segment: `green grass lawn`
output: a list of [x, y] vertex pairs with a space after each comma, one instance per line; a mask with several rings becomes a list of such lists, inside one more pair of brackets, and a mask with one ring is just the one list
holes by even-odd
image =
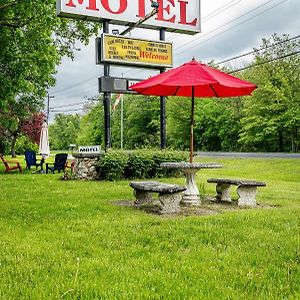
[[[296, 159], [224, 159], [202, 158], [201, 162], [215, 162], [224, 164], [224, 169], [201, 170], [197, 178], [199, 186], [205, 194], [214, 194], [214, 185], [206, 183], [208, 177], [220, 177], [245, 178], [266, 181], [268, 186], [259, 189], [257, 199], [259, 203], [271, 206], [267, 208], [239, 209], [218, 214], [202, 216], [197, 215], [164, 217], [145, 213], [132, 208], [115, 205], [116, 201], [133, 199], [133, 194], [128, 181], [106, 182], [60, 181], [59, 175], [4, 173], [4, 167], [0, 165], [0, 299], [282, 299], [300, 299], [300, 161]], [[183, 184], [184, 178], [171, 178], [163, 181]], [[233, 188], [232, 197], [236, 196]]]

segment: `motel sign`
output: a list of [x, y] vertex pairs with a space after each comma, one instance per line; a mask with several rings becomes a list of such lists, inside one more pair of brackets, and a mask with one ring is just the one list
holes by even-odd
[[[57, 0], [57, 12], [58, 16], [82, 19], [87, 20], [100, 21], [104, 19], [109, 20], [112, 24], [127, 25], [130, 23], [135, 23], [142, 19], [152, 10], [151, 5], [151, 0]], [[176, 32], [180, 32], [190, 34], [195, 34], [200, 32], [200, 0], [157, 0], [159, 7], [157, 15], [143, 23], [141, 27], [154, 29], [165, 28], [169, 31]]]

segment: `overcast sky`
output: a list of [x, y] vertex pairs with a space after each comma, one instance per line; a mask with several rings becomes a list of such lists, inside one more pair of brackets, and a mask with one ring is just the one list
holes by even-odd
[[[300, 34], [300, 0], [201, 0], [201, 32], [193, 36], [175, 33], [166, 33], [166, 41], [173, 42], [174, 67], [194, 58], [206, 62], [213, 60], [217, 62], [246, 52], [261, 44], [261, 39], [270, 37], [273, 33], [282, 34], [286, 33], [292, 37]], [[75, 60], [64, 59], [61, 65], [57, 67], [56, 85], [48, 91], [54, 98], [50, 100], [50, 108], [56, 111], [68, 113], [82, 113], [83, 105], [87, 98], [92, 98], [98, 95], [98, 77], [103, 75], [103, 66], [95, 64], [95, 43], [93, 37], [88, 46], [78, 45], [82, 50], [75, 54]], [[111, 67], [111, 76], [115, 76], [131, 78], [146, 78], [158, 72], [131, 68], [117, 67]], [[159, 31], [144, 29], [134, 29], [131, 33], [131, 37], [159, 40]], [[240, 66], [243, 61], [239, 59], [231, 62], [231, 66], [236, 67]], [[55, 113], [50, 111], [50, 122], [54, 117]], [[110, 30], [121, 27], [111, 25]]]

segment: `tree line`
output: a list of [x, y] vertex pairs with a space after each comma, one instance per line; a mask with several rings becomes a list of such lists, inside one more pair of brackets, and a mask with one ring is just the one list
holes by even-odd
[[54, 76], [56, 67], [64, 55], [72, 58], [76, 49], [75, 44], [77, 40], [87, 44], [91, 35], [97, 33], [100, 24], [70, 20], [56, 17], [56, 0], [0, 0], [0, 7], [0, 128], [0, 152], [9, 151], [14, 157], [19, 139], [26, 139], [26, 131], [22, 130], [25, 124], [32, 117], [32, 113], [39, 113], [43, 108], [43, 104], [48, 88], [55, 84]]
[[[255, 50], [255, 56], [249, 68], [234, 75], [258, 85], [258, 89], [249, 97], [196, 99], [195, 110], [195, 125], [194, 129], [195, 149], [199, 151], [247, 151], [298, 152], [300, 141], [299, 131], [300, 123], [300, 70], [299, 41], [290, 39], [288, 35], [279, 36], [275, 34], [268, 39], [263, 39], [260, 47]], [[148, 148], [158, 148], [160, 144], [160, 108], [159, 97], [152, 97], [137, 95], [124, 95], [124, 139], [123, 144], [125, 149]], [[57, 115], [54, 123], [50, 127], [50, 142], [54, 148], [65, 149], [70, 144], [75, 142], [80, 145], [104, 144], [103, 104], [100, 98], [98, 103], [91, 107], [88, 113], [82, 117], [67, 115]], [[178, 97], [168, 97], [167, 102], [167, 148], [185, 150], [189, 148], [189, 129], [191, 102], [190, 98]], [[120, 135], [120, 104], [112, 115], [112, 147], [117, 149], [121, 146]], [[225, 71], [233, 71], [229, 69]]]
[[[91, 36], [99, 31], [100, 24], [66, 19], [56, 17], [55, 0], [1, 0], [0, 6], [0, 152], [11, 153], [13, 156], [27, 147], [34, 147], [44, 117], [41, 113], [48, 88], [55, 84], [54, 76], [56, 67], [64, 55], [72, 58], [76, 49], [75, 42], [78, 40], [86, 44]], [[234, 75], [256, 83], [259, 87], [251, 97], [227, 99], [196, 99], [195, 130], [195, 150], [252, 151], [299, 151], [299, 120], [300, 116], [299, 73], [299, 39], [289, 39], [288, 35], [279, 36], [274, 35], [262, 41], [262, 45], [256, 51], [251, 67]], [[124, 149], [160, 147], [159, 98], [133, 95], [124, 95]], [[77, 115], [57, 115], [55, 121], [50, 127], [50, 141], [52, 149], [66, 149], [70, 143], [83, 145], [94, 144], [103, 144], [103, 114], [102, 99], [90, 109], [88, 113], [81, 117]], [[167, 147], [177, 149], [188, 149], [190, 98], [170, 97], [167, 100]], [[112, 148], [120, 148], [120, 107], [112, 115]]]

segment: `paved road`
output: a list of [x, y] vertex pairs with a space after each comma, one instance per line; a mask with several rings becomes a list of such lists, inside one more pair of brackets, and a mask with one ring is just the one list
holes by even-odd
[[196, 156], [200, 156], [217, 157], [226, 157], [245, 158], [291, 158], [296, 159], [294, 158], [300, 159], [300, 153], [255, 153], [249, 152], [251, 153], [245, 152], [196, 152]]

